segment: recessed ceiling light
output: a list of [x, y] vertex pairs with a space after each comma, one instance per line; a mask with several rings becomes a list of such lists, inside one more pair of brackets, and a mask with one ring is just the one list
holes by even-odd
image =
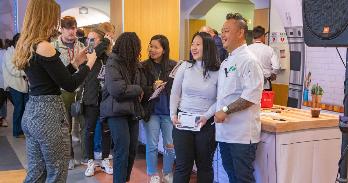
[[88, 14], [88, 8], [86, 7], [80, 7], [79, 10], [79, 14]]

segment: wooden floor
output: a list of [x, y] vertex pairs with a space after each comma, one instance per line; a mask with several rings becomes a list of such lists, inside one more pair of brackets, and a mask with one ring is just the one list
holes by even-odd
[[[79, 165], [73, 170], [69, 170], [69, 173], [67, 183], [112, 183], [113, 175], [108, 175], [100, 170], [98, 167], [96, 173], [95, 171], [95, 176], [89, 178], [85, 177], [84, 172], [87, 166]], [[0, 136], [7, 136], [11, 143], [10, 143], [16, 154], [19, 159], [24, 167], [26, 167], [25, 143], [25, 139], [17, 139], [12, 136], [12, 115], [13, 109], [12, 105], [8, 104], [8, 113], [7, 120], [9, 123], [9, 127], [5, 128], [0, 126]], [[147, 183], [146, 167], [145, 152], [145, 145], [139, 145], [138, 152], [132, 171], [130, 183]], [[0, 171], [0, 183], [22, 183], [25, 178], [26, 170], [22, 169], [23, 170], [16, 170]], [[195, 183], [197, 179], [195, 174], [192, 174], [190, 183]], [[159, 158], [158, 169], [161, 170], [162, 168], [162, 158], [160, 155]]]
[[[146, 169], [146, 165], [145, 160], [139, 159], [135, 162], [131, 177], [131, 179], [130, 183], [144, 183], [148, 182], [147, 180]], [[0, 183], [22, 183], [24, 179], [26, 174], [25, 170], [13, 170], [11, 171], [0, 171]], [[98, 167], [94, 177], [97, 181], [95, 182], [104, 183], [112, 183], [113, 178], [112, 175], [108, 175], [103, 172]], [[193, 172], [190, 183], [195, 183], [196, 181], [196, 176]], [[84, 179], [86, 177], [80, 177]]]
[[18, 183], [23, 182], [24, 179], [26, 174], [25, 170], [12, 170], [8, 171], [0, 171], [0, 183]]

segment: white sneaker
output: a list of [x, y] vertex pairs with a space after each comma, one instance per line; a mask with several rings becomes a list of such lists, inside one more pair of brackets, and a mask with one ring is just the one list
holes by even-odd
[[80, 140], [78, 137], [74, 136], [72, 136], [72, 141], [75, 142], [79, 142]]
[[113, 174], [113, 168], [110, 163], [109, 159], [104, 158], [106, 159], [102, 160], [101, 165], [101, 167], [102, 171], [103, 171], [108, 174], [111, 175]]
[[8, 123], [6, 119], [2, 119], [2, 125], [0, 126], [4, 127], [8, 127]]
[[102, 158], [102, 152], [94, 152], [94, 159], [97, 160], [101, 160]]
[[90, 159], [88, 162], [87, 168], [85, 172], [85, 176], [89, 177], [94, 175], [95, 170], [94, 161], [93, 159]]
[[165, 183], [173, 183], [173, 173], [168, 173], [170, 174], [163, 175], [163, 179], [162, 182]]
[[74, 159], [70, 159], [69, 162], [68, 169], [71, 170], [75, 168], [75, 163]]
[[157, 175], [152, 176], [150, 178], [150, 182], [148, 183], [160, 183], [160, 177]]

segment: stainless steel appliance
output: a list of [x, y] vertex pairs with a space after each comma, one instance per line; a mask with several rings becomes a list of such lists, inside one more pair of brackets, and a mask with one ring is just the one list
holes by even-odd
[[288, 99], [288, 104], [286, 105], [290, 107], [301, 108], [302, 102], [302, 98], [304, 78], [305, 46], [304, 42], [303, 33], [303, 27], [301, 26], [297, 26], [293, 27], [285, 27], [285, 30], [287, 35], [290, 52], [290, 71]]

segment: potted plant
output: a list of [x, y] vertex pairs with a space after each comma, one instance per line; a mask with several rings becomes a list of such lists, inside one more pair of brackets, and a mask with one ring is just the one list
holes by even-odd
[[320, 111], [321, 110], [320, 105], [322, 96], [324, 92], [323, 88], [317, 83], [317, 84], [312, 86], [311, 90], [312, 100], [312, 110], [311, 108], [312, 117], [319, 117]]

